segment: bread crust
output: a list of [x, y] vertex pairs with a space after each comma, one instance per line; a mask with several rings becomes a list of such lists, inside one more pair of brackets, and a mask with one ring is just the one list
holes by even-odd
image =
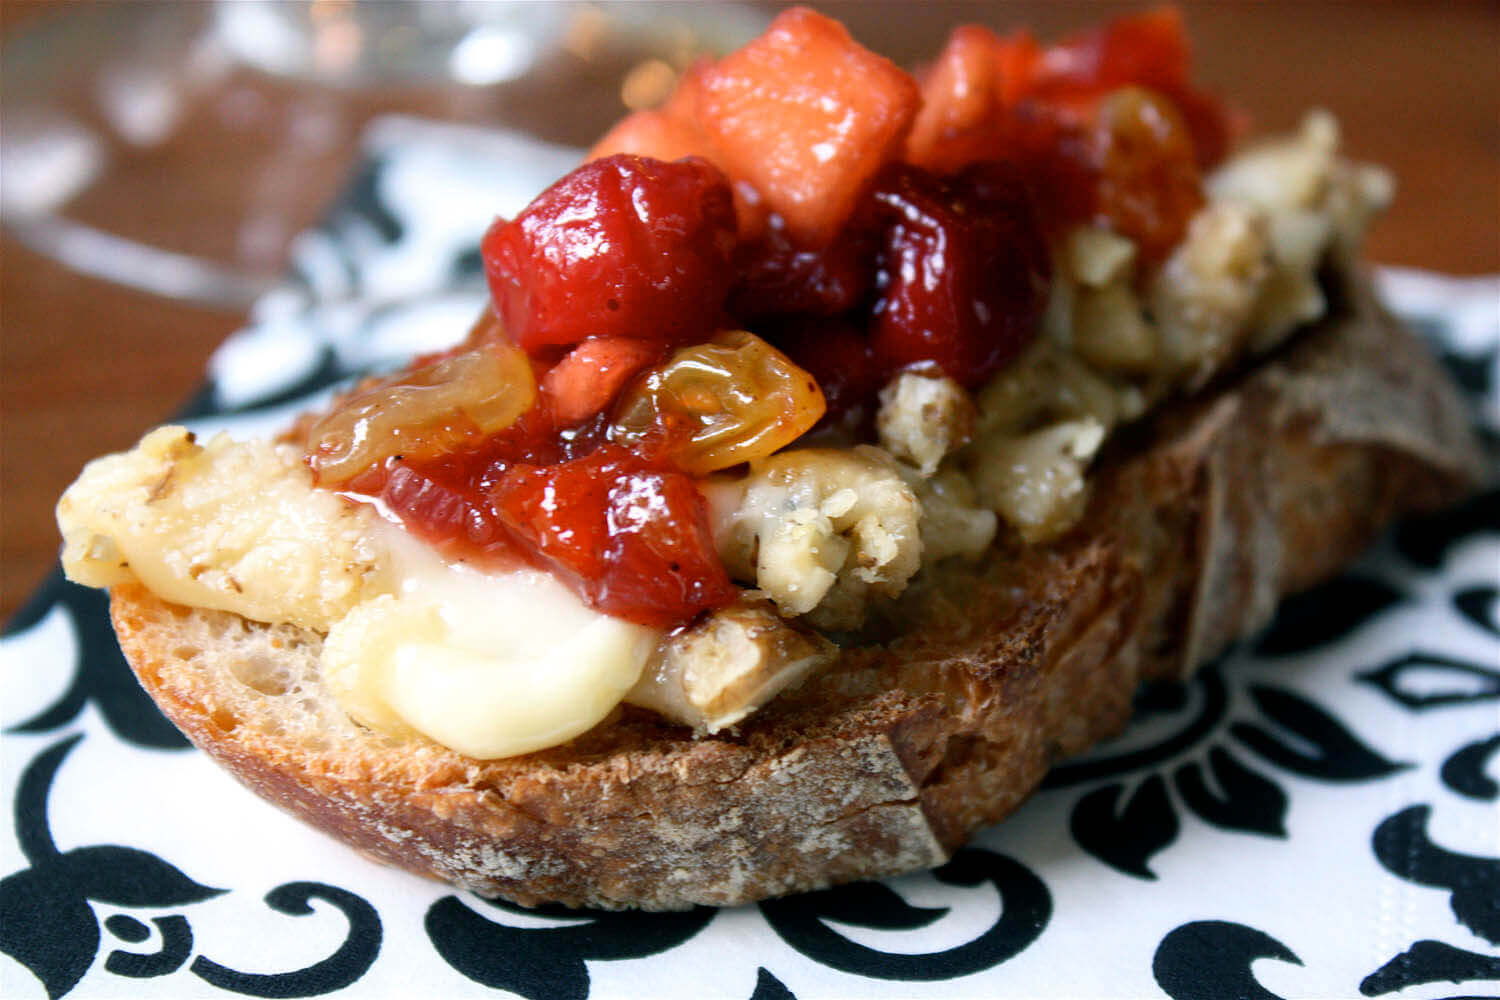
[[296, 738], [238, 712], [222, 687], [233, 682], [237, 638], [185, 644], [183, 636], [209, 633], [267, 640], [284, 655], [316, 659], [318, 635], [165, 604], [138, 586], [115, 588], [111, 609], [122, 648], [148, 693], [191, 739], [260, 795], [382, 861], [519, 903], [662, 909], [731, 904], [939, 865], [978, 828], [1004, 817], [1035, 789], [1052, 763], [1120, 730], [1142, 679], [1185, 675], [1229, 642], [1265, 624], [1280, 597], [1334, 573], [1396, 515], [1451, 503], [1478, 481], [1484, 467], [1458, 396], [1424, 348], [1359, 285], [1344, 290], [1340, 310], [1246, 374], [1175, 405], [1112, 444], [1098, 467], [1093, 500], [1082, 524], [1058, 542], [1031, 548], [1005, 538], [977, 565], [950, 561], [924, 572], [874, 627], [884, 642], [845, 648], [834, 665], [729, 732], [702, 739], [629, 707], [570, 744], [518, 758], [477, 762], [418, 738], [399, 746], [344, 721], [325, 739]]

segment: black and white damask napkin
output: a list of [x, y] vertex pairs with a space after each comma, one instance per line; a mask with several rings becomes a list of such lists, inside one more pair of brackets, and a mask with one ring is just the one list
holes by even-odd
[[[1056, 769], [1039, 796], [935, 872], [725, 910], [665, 915], [526, 910], [480, 900], [371, 863], [253, 797], [186, 744], [134, 686], [106, 620], [104, 597], [53, 578], [9, 626], [0, 649], [1, 774], [13, 821], [0, 849], [0, 994], [7, 997], [408, 996], [820, 998], [829, 997], [1312, 998], [1500, 996], [1500, 492], [1492, 490], [1454, 511], [1402, 524], [1344, 577], [1286, 603], [1267, 632], [1240, 645], [1188, 683], [1143, 691], [1136, 722], [1122, 739]], [[204, 390], [184, 414], [193, 428], [248, 435], [274, 430], [348, 379], [445, 345], [463, 334], [484, 296], [477, 242], [494, 214], [512, 214], [577, 156], [519, 138], [390, 118], [372, 128], [362, 169], [325, 225], [299, 239], [291, 276], [216, 355]], [[1429, 335], [1469, 394], [1491, 442], [1500, 426], [1500, 282], [1386, 271], [1381, 282], [1392, 304]]]

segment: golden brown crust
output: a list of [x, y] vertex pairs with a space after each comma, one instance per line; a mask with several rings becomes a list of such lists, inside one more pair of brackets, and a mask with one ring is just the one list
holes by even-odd
[[[1341, 313], [1244, 378], [1172, 408], [1105, 459], [1085, 522], [1055, 545], [1027, 548], [1002, 541], [980, 566], [947, 564], [923, 574], [888, 614], [891, 641], [846, 649], [833, 667], [761, 711], [736, 732], [699, 740], [632, 708], [565, 746], [515, 759], [477, 762], [424, 742], [396, 748], [352, 726], [320, 748], [239, 718], [194, 664], [206, 654], [180, 648], [185, 626], [213, 615], [166, 606], [139, 588], [118, 588], [112, 607], [122, 646], [145, 687], [188, 736], [263, 796], [382, 860], [519, 902], [660, 909], [729, 904], [939, 864], [977, 828], [1005, 816], [1034, 789], [1051, 763], [1121, 729], [1141, 679], [1184, 674], [1233, 639], [1265, 623], [1278, 597], [1334, 572], [1394, 516], [1451, 502], [1473, 484], [1482, 468], [1461, 405], [1422, 348], [1359, 288]], [[290, 644], [298, 656], [316, 656], [318, 636], [301, 632]]]

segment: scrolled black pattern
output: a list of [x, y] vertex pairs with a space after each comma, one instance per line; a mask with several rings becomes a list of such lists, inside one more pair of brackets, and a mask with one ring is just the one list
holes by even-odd
[[1482, 955], [1433, 940], [1422, 940], [1369, 975], [1358, 986], [1364, 996], [1376, 996], [1431, 982], [1447, 981], [1456, 983], [1477, 980], [1500, 980], [1500, 959]]
[[[1458, 385], [1471, 395], [1480, 397], [1488, 395], [1495, 390], [1491, 374], [1495, 367], [1497, 357], [1500, 353], [1500, 347], [1493, 347], [1486, 351], [1476, 354], [1465, 354], [1445, 345], [1440, 350], [1440, 360]], [[1436, 322], [1437, 330], [1428, 334], [1440, 344], [1443, 340], [1441, 319]]]
[[83, 736], [75, 735], [56, 742], [31, 760], [19, 780], [14, 807], [14, 824], [23, 855], [31, 866], [0, 880], [0, 948], [37, 976], [52, 999], [68, 993], [88, 970], [100, 945], [99, 923], [89, 900], [122, 906], [160, 908], [196, 903], [227, 891], [198, 884], [169, 863], [148, 852], [115, 845], [101, 845], [60, 852], [52, 838], [47, 812], [48, 796], [58, 769]]
[[1152, 970], [1156, 983], [1174, 1000], [1281, 1000], [1255, 980], [1250, 964], [1257, 959], [1270, 958], [1301, 965], [1301, 960], [1281, 942], [1262, 931], [1237, 923], [1215, 920], [1202, 920], [1179, 925], [1162, 939], [1153, 957]]
[[1294, 654], [1337, 641], [1389, 608], [1408, 599], [1401, 591], [1384, 581], [1371, 576], [1351, 572], [1282, 601], [1271, 624], [1255, 643], [1255, 652], [1263, 656], [1281, 656]]
[[75, 719], [86, 705], [93, 704], [111, 730], [122, 740], [146, 748], [162, 750], [187, 749], [191, 744], [163, 715], [147, 695], [143, 692], [121, 653], [109, 617], [106, 593], [66, 581], [60, 569], [56, 569], [36, 594], [7, 626], [7, 637], [35, 626], [56, 608], [68, 615], [79, 646], [71, 684], [58, 700], [28, 720], [8, 728], [11, 733], [41, 733], [61, 728]]
[[843, 972], [879, 979], [905, 981], [932, 981], [953, 979], [995, 967], [1020, 953], [1038, 938], [1052, 916], [1051, 896], [1042, 880], [1028, 868], [1003, 855], [973, 847], [959, 850], [951, 861], [931, 874], [941, 882], [972, 888], [989, 882], [1000, 895], [1001, 915], [978, 937], [954, 948], [922, 954], [887, 953], [852, 941], [823, 922], [830, 919], [865, 927], [902, 930], [926, 927], [948, 911], [912, 906], [891, 889], [879, 883], [858, 883], [793, 897], [763, 901], [759, 906], [769, 925], [789, 945], [815, 961]]
[[382, 199], [379, 188], [381, 177], [390, 164], [387, 158], [373, 157], [363, 163], [349, 187], [333, 208], [325, 228], [336, 231], [356, 227], [365, 227], [374, 231], [387, 244], [398, 242], [406, 232], [407, 225]]
[[1397, 549], [1409, 561], [1419, 567], [1431, 570], [1439, 569], [1454, 546], [1476, 535], [1500, 533], [1500, 489], [1491, 489], [1454, 508], [1435, 514], [1406, 519], [1398, 525], [1394, 536]]
[[343, 367], [332, 349], [325, 345], [320, 350], [315, 365], [301, 370], [288, 369], [283, 372], [286, 380], [266, 394], [238, 405], [229, 406], [221, 399], [217, 385], [212, 380], [206, 381], [187, 403], [175, 414], [174, 420], [185, 421], [214, 416], [245, 415], [273, 410], [312, 396], [352, 378], [355, 373]]
[[1203, 765], [1195, 761], [1184, 764], [1174, 772], [1174, 784], [1182, 798], [1194, 813], [1218, 828], [1281, 838], [1286, 838], [1285, 817], [1289, 797], [1279, 785], [1240, 763], [1232, 754], [1220, 747], [1213, 747], [1208, 754], [1208, 769], [1223, 795], [1213, 793], [1203, 774]]
[[466, 977], [488, 987], [506, 990], [532, 1000], [583, 1000], [589, 995], [590, 981], [585, 959], [606, 960], [647, 957], [679, 946], [703, 930], [718, 911], [705, 907], [677, 913], [651, 913], [571, 910], [554, 904], [527, 910], [501, 901], [485, 901], [497, 911], [567, 920], [565, 925], [538, 928], [513, 926], [486, 917], [455, 896], [445, 896], [430, 907], [423, 922], [428, 936], [441, 958]]
[[[169, 974], [182, 967], [192, 953], [193, 937], [190, 925], [184, 916], [172, 914], [164, 917], [156, 917], [151, 919], [161, 937], [161, 946], [156, 952], [144, 954], [118, 949], [112, 951], [106, 958], [105, 969], [111, 973], [130, 978], [151, 978]], [[150, 931], [134, 918], [124, 914], [115, 914], [105, 920], [105, 925], [115, 936], [132, 943], [144, 942]]]
[[[30, 866], [0, 880], [0, 948], [33, 973], [53, 1000], [70, 992], [89, 970], [101, 945], [100, 924], [90, 902], [155, 909], [191, 905], [228, 892], [198, 884], [168, 862], [147, 851], [116, 845], [94, 845], [61, 852], [54, 842], [48, 818], [48, 799], [53, 781], [64, 760], [84, 737], [77, 733], [46, 748], [28, 764], [18, 784], [14, 806], [14, 824], [21, 849]], [[333, 956], [305, 969], [269, 975], [238, 973], [200, 955], [188, 966], [193, 974], [222, 989], [261, 997], [307, 997], [344, 988], [365, 974], [379, 953], [382, 929], [375, 908], [356, 894], [311, 881], [281, 885], [266, 896], [267, 903], [278, 912], [294, 915], [311, 913], [310, 900], [322, 898], [347, 916], [350, 932]], [[193, 951], [193, 934], [187, 918], [177, 913], [151, 917], [161, 941], [157, 950], [146, 954], [116, 947], [105, 957], [104, 970], [134, 980], [173, 974], [184, 966]], [[148, 941], [151, 928], [134, 916], [116, 912], [103, 922], [110, 934], [129, 945]]]
[[296, 916], [314, 913], [311, 900], [323, 900], [338, 909], [348, 920], [348, 930], [344, 941], [332, 955], [310, 966], [293, 971], [269, 974], [238, 972], [200, 954], [190, 966], [192, 973], [215, 987], [250, 996], [273, 998], [309, 997], [331, 993], [349, 986], [365, 974], [377, 958], [382, 944], [382, 925], [376, 909], [360, 896], [346, 890], [317, 882], [293, 882], [276, 887], [265, 896], [265, 903], [277, 912]]
[[[1356, 675], [1356, 680], [1373, 686], [1409, 710], [1419, 711], [1500, 699], [1500, 671], [1449, 656], [1416, 651], [1394, 659], [1373, 670]], [[1445, 687], [1435, 689], [1432, 681], [1442, 682]], [[1424, 677], [1430, 682], [1424, 686], [1417, 682]]]
[[748, 1000], [798, 1000], [795, 996], [778, 978], [762, 966], [757, 971], [757, 980], [755, 989]]
[[[1097, 779], [1116, 776], [1158, 765], [1197, 745], [1211, 734], [1227, 714], [1228, 692], [1217, 663], [1204, 664], [1194, 678], [1191, 687], [1200, 697], [1197, 708], [1187, 721], [1166, 738], [1145, 747], [1117, 754], [1092, 753], [1080, 761], [1064, 762], [1053, 767], [1041, 784], [1044, 789], [1069, 787]], [[1186, 694], [1190, 686], [1174, 682], [1157, 682], [1144, 688], [1136, 700], [1136, 717], [1181, 710], [1189, 704]]]
[[1379, 863], [1397, 877], [1417, 884], [1451, 891], [1450, 905], [1458, 922], [1493, 944], [1500, 944], [1500, 859], [1465, 855], [1437, 846], [1428, 836], [1426, 826], [1432, 810], [1430, 805], [1416, 804], [1390, 816], [1377, 827], [1372, 838], [1372, 849]]
[[[1228, 690], [1219, 663], [1203, 667], [1189, 688], [1154, 686], [1147, 691], [1153, 714], [1184, 713], [1184, 718], [1169, 734], [1150, 745], [1063, 765], [1048, 785], [1055, 787], [1114, 774], [1122, 777], [1085, 793], [1074, 803], [1069, 828], [1081, 848], [1122, 873], [1146, 880], [1156, 879], [1149, 860], [1177, 840], [1181, 824], [1171, 788], [1191, 812], [1218, 829], [1285, 839], [1289, 797], [1279, 783], [1213, 739], [1221, 732], [1266, 762], [1296, 774], [1330, 782], [1348, 783], [1376, 779], [1409, 767], [1408, 763], [1389, 760], [1350, 731], [1338, 718], [1301, 695], [1267, 684], [1250, 684], [1246, 689], [1258, 718], [1230, 720]], [[1181, 763], [1170, 772], [1170, 784], [1162, 765], [1199, 747], [1202, 757]], [[1129, 772], [1147, 768], [1162, 769], [1131, 783]], [[1193, 691], [1193, 698], [1181, 693], [1165, 698], [1163, 691]]]
[[1457, 611], [1470, 623], [1493, 637], [1500, 638], [1500, 594], [1500, 588], [1492, 585], [1482, 585], [1459, 589], [1453, 596], [1453, 603]]
[[1440, 778], [1447, 787], [1456, 793], [1465, 797], [1482, 801], [1492, 801], [1500, 798], [1500, 784], [1485, 773], [1486, 763], [1500, 752], [1500, 732], [1489, 737], [1467, 744], [1454, 752], [1443, 763], [1440, 770]]
[[1121, 782], [1105, 785], [1085, 795], [1076, 804], [1070, 816], [1070, 829], [1076, 841], [1089, 853], [1122, 872], [1147, 880], [1155, 880], [1157, 876], [1148, 867], [1148, 860], [1176, 840], [1181, 826], [1162, 779], [1159, 775], [1151, 775], [1136, 788], [1121, 808], [1119, 804], [1126, 788]]
[[1317, 751], [1313, 755], [1303, 751], [1259, 725], [1246, 722], [1234, 722], [1229, 730], [1246, 745], [1268, 761], [1302, 776], [1330, 781], [1357, 781], [1386, 776], [1412, 765], [1388, 760], [1359, 740], [1333, 716], [1301, 696], [1267, 685], [1251, 685], [1249, 693], [1265, 717]]

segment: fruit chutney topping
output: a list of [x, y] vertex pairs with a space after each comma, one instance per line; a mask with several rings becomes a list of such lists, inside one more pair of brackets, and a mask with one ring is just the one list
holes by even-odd
[[639, 624], [671, 628], [738, 595], [716, 551], [699, 479], [768, 456], [820, 425], [867, 429], [876, 393], [904, 371], [939, 373], [973, 391], [1019, 355], [1034, 338], [1050, 293], [1052, 245], [1080, 222], [1132, 239], [1146, 268], [1161, 264], [1204, 202], [1201, 171], [1224, 156], [1231, 131], [1223, 108], [1190, 86], [1181, 18], [1168, 8], [1125, 18], [1052, 46], [974, 26], [959, 28], [920, 81], [856, 44], [836, 21], [794, 8], [738, 53], [691, 67], [662, 108], [629, 115], [596, 146], [589, 161], [545, 191], [514, 220], [496, 219], [481, 245], [493, 301], [462, 345], [352, 393], [307, 429], [307, 459], [321, 486], [377, 503], [411, 531], [458, 558], [536, 565], [554, 574], [596, 609]]

